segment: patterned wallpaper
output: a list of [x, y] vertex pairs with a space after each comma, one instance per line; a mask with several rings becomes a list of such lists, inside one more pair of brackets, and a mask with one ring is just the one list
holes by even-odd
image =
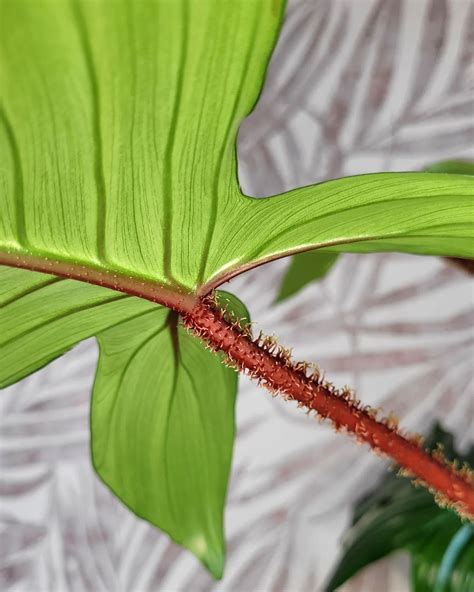
[[[193, 557], [170, 542], [167, 537], [134, 516], [114, 498], [93, 473], [89, 455], [89, 399], [97, 356], [95, 340], [86, 341], [38, 373], [5, 390], [0, 399], [0, 519], [0, 588], [9, 592], [319, 592], [338, 555], [354, 501], [387, 472], [388, 464], [284, 401], [275, 399], [243, 377], [240, 382], [237, 410], [238, 431], [226, 515], [228, 557], [224, 580], [214, 583]], [[260, 197], [340, 175], [387, 170], [415, 170], [433, 161], [449, 157], [474, 158], [474, 4], [468, 0], [295, 0], [288, 3], [284, 26], [257, 109], [242, 126], [239, 141], [239, 172], [245, 191]], [[439, 416], [464, 447], [473, 436], [474, 285], [470, 279], [443, 259], [390, 254], [342, 257], [328, 276], [280, 305], [272, 304], [288, 262], [283, 259], [242, 275], [225, 286], [245, 301], [259, 327], [293, 349], [296, 358], [317, 362], [336, 385], [353, 385], [364, 402], [397, 413], [406, 428], [423, 431]], [[367, 569], [342, 589], [346, 592], [408, 592], [408, 559], [400, 553]]]

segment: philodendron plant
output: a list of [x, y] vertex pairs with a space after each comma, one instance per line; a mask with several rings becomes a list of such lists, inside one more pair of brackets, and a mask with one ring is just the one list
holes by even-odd
[[273, 392], [295, 400], [392, 460], [464, 516], [474, 515], [474, 491], [471, 475], [426, 452], [418, 439], [401, 435], [392, 421], [379, 419], [375, 411], [361, 405], [349, 391], [337, 391], [305, 363], [294, 363], [286, 350], [267, 338], [252, 336], [245, 307], [232, 296], [215, 291], [222, 283], [244, 271], [281, 257], [317, 249], [327, 257], [342, 252], [396, 251], [474, 259], [474, 181], [467, 175], [428, 173], [371, 174], [334, 180], [260, 200], [244, 195], [237, 177], [236, 138], [240, 121], [251, 112], [263, 84], [265, 70], [281, 24], [284, 6], [283, 0], [1, 0], [1, 166], [0, 275], [1, 325], [0, 384], [4, 388], [44, 366], [84, 339], [96, 335], [101, 350], [91, 404], [91, 455], [98, 475], [125, 504], [193, 552], [216, 577], [222, 576], [224, 560], [223, 511], [234, 436], [234, 408], [237, 380], [234, 369], [248, 373]]

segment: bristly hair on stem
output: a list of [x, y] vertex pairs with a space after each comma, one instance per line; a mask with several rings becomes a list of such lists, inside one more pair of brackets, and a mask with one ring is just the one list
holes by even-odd
[[355, 437], [358, 442], [368, 444], [376, 453], [386, 456], [397, 464], [403, 474], [412, 478], [416, 484], [427, 487], [440, 505], [452, 508], [463, 518], [474, 519], [474, 478], [472, 470], [466, 466], [459, 468], [453, 463], [447, 462], [439, 451], [432, 454], [423, 449], [420, 437], [403, 434], [398, 427], [398, 421], [393, 417], [378, 417], [378, 411], [362, 405], [349, 388], [338, 390], [323, 378], [318, 368], [304, 362], [293, 362], [289, 350], [279, 346], [275, 338], [261, 335], [254, 339], [249, 327], [243, 327], [241, 322], [219, 307], [212, 294], [201, 299], [190, 312], [182, 313], [183, 323], [193, 334], [202, 339], [210, 350], [223, 352], [226, 357], [226, 363], [238, 371], [248, 375], [275, 395], [280, 395], [287, 399], [296, 401], [299, 406], [315, 412], [319, 417], [329, 420], [337, 431], [344, 431]]

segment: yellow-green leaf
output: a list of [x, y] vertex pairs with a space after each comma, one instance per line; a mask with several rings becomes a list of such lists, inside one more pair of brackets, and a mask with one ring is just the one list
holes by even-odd
[[180, 326], [176, 315], [162, 308], [151, 313], [123, 323], [99, 334], [100, 355], [92, 401], [92, 453], [95, 469], [107, 485], [138, 515], [170, 534], [173, 540], [191, 550], [217, 578], [222, 576], [224, 564], [224, 550], [223, 512], [234, 437], [234, 408], [237, 380], [236, 373], [222, 364], [219, 356], [207, 350], [204, 345]]
[[474, 256], [474, 181], [467, 176], [414, 173], [376, 174], [331, 181], [264, 199], [253, 199], [243, 195], [238, 184], [235, 145], [239, 123], [251, 110], [262, 87], [264, 73], [281, 21], [283, 2], [272, 0], [162, 0], [133, 2], [129, 0], [2, 0], [1, 105], [0, 146], [4, 155], [1, 170], [2, 221], [0, 228], [0, 260], [17, 256], [20, 264], [31, 264], [30, 258], [74, 264], [153, 281], [174, 289], [203, 292], [243, 270], [275, 258], [313, 248], [363, 252], [385, 250], [464, 257]]

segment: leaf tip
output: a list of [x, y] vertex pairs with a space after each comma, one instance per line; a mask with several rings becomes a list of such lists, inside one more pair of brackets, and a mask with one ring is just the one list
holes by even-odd
[[225, 550], [223, 540], [216, 544], [212, 544], [206, 537], [204, 533], [199, 533], [184, 543], [184, 546], [188, 548], [202, 563], [212, 576], [217, 580], [222, 579], [224, 573], [225, 559]]

